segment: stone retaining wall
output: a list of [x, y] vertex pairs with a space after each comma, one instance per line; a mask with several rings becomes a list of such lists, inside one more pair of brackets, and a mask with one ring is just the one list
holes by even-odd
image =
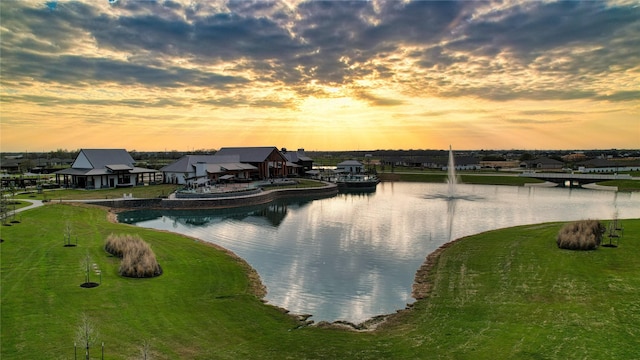
[[115, 199], [100, 201], [91, 201], [92, 204], [118, 209], [209, 209], [226, 208], [259, 205], [271, 202], [277, 199], [296, 197], [304, 197], [321, 198], [335, 196], [338, 192], [338, 187], [334, 184], [327, 184], [327, 186], [315, 188], [294, 188], [263, 191], [257, 194], [231, 197], [213, 198], [181, 199], [165, 199], [161, 198], [143, 199]]
[[240, 190], [235, 191], [225, 192], [203, 193], [176, 192], [175, 197], [180, 199], [184, 199], [219, 198], [224, 198], [241, 196], [252, 195], [260, 193], [263, 190], [259, 188], [252, 189]]

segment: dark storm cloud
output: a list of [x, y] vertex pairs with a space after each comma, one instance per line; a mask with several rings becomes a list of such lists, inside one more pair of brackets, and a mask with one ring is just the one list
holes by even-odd
[[[0, 4], [3, 28], [1, 48], [4, 85], [34, 78], [44, 82], [80, 85], [104, 82], [156, 87], [203, 86], [216, 87], [250, 85], [249, 80], [279, 84], [305, 95], [304, 85], [312, 81], [322, 84], [350, 85], [364, 77], [397, 82], [401, 76], [409, 94], [425, 90], [443, 97], [471, 96], [500, 101], [519, 99], [543, 100], [588, 98], [611, 101], [633, 100], [637, 92], [627, 91], [605, 94], [592, 89], [589, 84], [605, 79], [608, 73], [630, 71], [640, 63], [640, 6], [615, 6], [604, 1], [552, 2], [527, 1], [511, 7], [501, 3], [458, 1], [375, 2], [371, 1], [308, 1], [291, 8], [274, 1], [234, 1], [224, 4], [201, 2], [186, 4], [175, 1], [121, 1], [109, 7], [98, 7], [92, 2], [60, 2], [55, 7], [5, 1]], [[506, 85], [469, 85], [494, 74], [521, 76], [527, 71], [554, 79], [551, 83], [531, 84], [529, 88], [514, 89]], [[230, 76], [210, 72], [206, 66], [228, 64], [230, 70], [252, 75]], [[361, 96], [371, 104], [381, 106], [400, 105], [402, 101]], [[414, 61], [413, 69], [398, 69], [400, 54]], [[84, 46], [96, 46], [96, 55], [80, 55], [75, 50]], [[175, 59], [183, 59], [189, 66], [177, 65]], [[111, 57], [113, 53], [123, 54], [126, 59]], [[499, 55], [504, 61], [494, 61]]]

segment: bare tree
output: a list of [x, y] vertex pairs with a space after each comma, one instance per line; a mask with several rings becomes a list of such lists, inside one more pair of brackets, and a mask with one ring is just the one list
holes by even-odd
[[150, 343], [148, 340], [144, 340], [142, 343], [141, 350], [141, 359], [146, 360], [152, 360], [151, 355], [151, 348]]
[[81, 319], [81, 323], [78, 327], [76, 333], [76, 340], [79, 345], [85, 349], [85, 359], [88, 360], [90, 359], [90, 347], [96, 342], [98, 337], [98, 333], [93, 323], [84, 312]]
[[70, 222], [67, 221], [65, 225], [64, 232], [65, 246], [71, 246], [72, 228]]
[[89, 284], [91, 267], [93, 263], [93, 261], [88, 251], [87, 251], [85, 255], [81, 261], [81, 267], [82, 269], [85, 273], [85, 284]]

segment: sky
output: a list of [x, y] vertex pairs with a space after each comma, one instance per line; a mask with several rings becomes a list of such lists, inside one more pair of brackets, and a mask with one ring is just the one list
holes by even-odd
[[1, 0], [0, 5], [0, 148], [2, 152], [32, 152], [88, 148], [122, 148], [132, 151], [187, 151], [236, 146], [275, 146], [279, 148], [315, 150], [444, 149], [621, 149], [640, 149], [640, 1], [297, 1], [119, 0], [61, 1]]

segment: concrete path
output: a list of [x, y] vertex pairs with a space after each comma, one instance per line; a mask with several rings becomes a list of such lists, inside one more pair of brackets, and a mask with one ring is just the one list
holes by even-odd
[[14, 211], [10, 211], [7, 213], [7, 217], [11, 217], [14, 213], [18, 213], [27, 210], [38, 207], [43, 205], [43, 202], [40, 200], [36, 200], [20, 199], [20, 201], [30, 202], [32, 204], [25, 207], [19, 208]]

